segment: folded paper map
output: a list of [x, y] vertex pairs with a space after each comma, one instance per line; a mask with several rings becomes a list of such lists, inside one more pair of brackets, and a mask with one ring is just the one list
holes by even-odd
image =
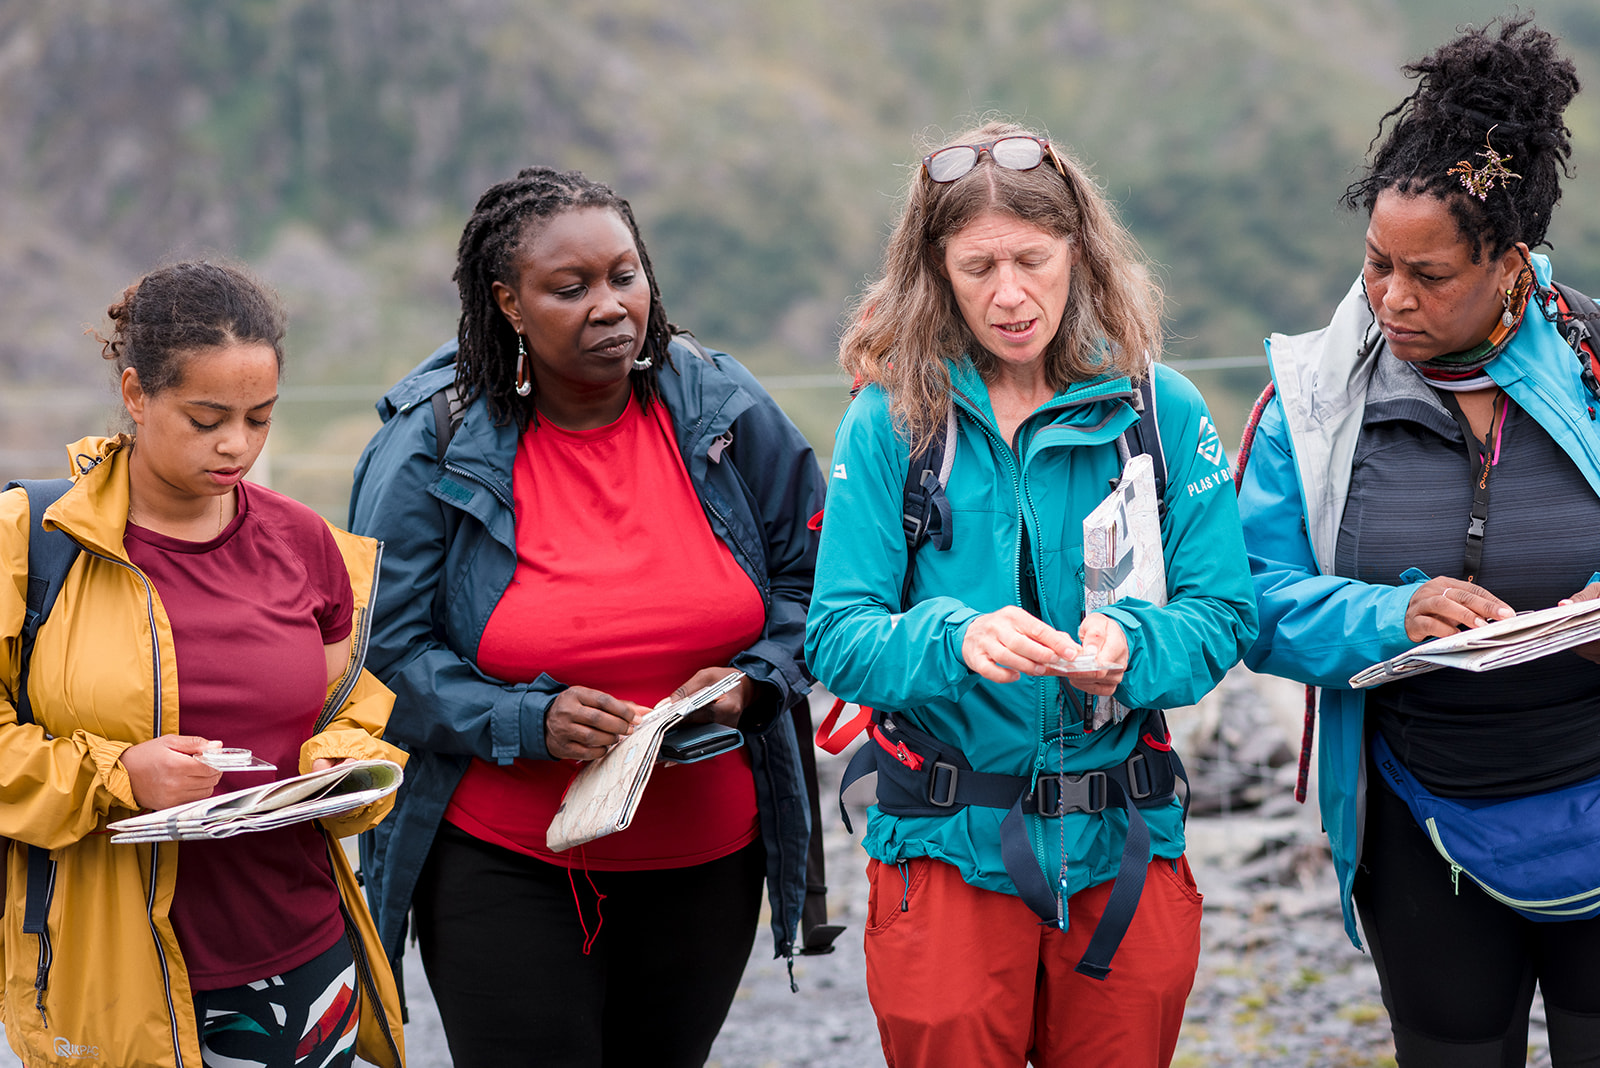
[[1590, 600], [1522, 613], [1466, 631], [1426, 641], [1401, 654], [1359, 672], [1348, 681], [1351, 687], [1359, 689], [1446, 667], [1478, 672], [1523, 663], [1600, 638], [1600, 600]]
[[[1152, 458], [1146, 453], [1130, 457], [1114, 490], [1083, 519], [1085, 613], [1091, 612], [1128, 597], [1163, 606], [1167, 598], [1163, 545]], [[1124, 719], [1129, 710], [1113, 697], [1086, 698], [1085, 728], [1090, 731]]]
[[679, 701], [663, 701], [644, 717], [633, 733], [622, 739], [600, 758], [585, 764], [569, 785], [547, 832], [547, 848], [560, 852], [626, 828], [634, 816], [656, 761], [664, 733], [691, 713], [712, 702], [735, 687], [744, 676], [742, 672], [735, 672]]
[[347, 760], [331, 768], [218, 795], [209, 798], [114, 821], [108, 825], [114, 843], [128, 843], [222, 838], [350, 812], [379, 800], [398, 788], [403, 777], [401, 766], [386, 759]]

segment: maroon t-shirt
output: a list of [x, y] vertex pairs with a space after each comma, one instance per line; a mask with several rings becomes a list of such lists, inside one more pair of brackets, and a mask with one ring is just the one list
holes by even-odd
[[[276, 773], [224, 773], [216, 791], [222, 793], [296, 775], [301, 745], [310, 736], [328, 691], [324, 645], [339, 642], [352, 632], [353, 598], [348, 573], [336, 543], [322, 520], [308, 508], [258, 485], [239, 485], [239, 513], [215, 540], [191, 543], [128, 524], [124, 543], [131, 559], [150, 579], [171, 623], [179, 689], [179, 731], [247, 749], [278, 767]], [[181, 843], [172, 918], [194, 990], [224, 989], [279, 974], [307, 962], [334, 944], [344, 931], [338, 895], [322, 833], [310, 822], [216, 841]]]

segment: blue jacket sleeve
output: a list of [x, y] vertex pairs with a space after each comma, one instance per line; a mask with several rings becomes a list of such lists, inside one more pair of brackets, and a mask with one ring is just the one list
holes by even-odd
[[1167, 465], [1166, 514], [1161, 525], [1168, 600], [1164, 607], [1136, 601], [1115, 603], [1099, 610], [1122, 625], [1129, 647], [1128, 667], [1116, 698], [1130, 708], [1171, 708], [1193, 704], [1210, 691], [1242, 656], [1256, 635], [1257, 615], [1226, 455], [1199, 392], [1182, 376], [1161, 366], [1156, 367], [1161, 434]]
[[960, 655], [967, 624], [980, 613], [955, 596], [931, 596], [903, 612], [899, 604], [908, 555], [900, 520], [909, 451], [894, 431], [885, 398], [877, 388], [867, 388], [850, 404], [837, 432], [806, 647], [807, 658], [818, 678], [838, 697], [876, 707], [901, 708], [920, 706], [935, 698], [957, 699], [978, 681]]
[[1303, 496], [1280, 404], [1275, 398], [1263, 413], [1240, 488], [1239, 501], [1251, 571], [1261, 618], [1260, 635], [1244, 659], [1252, 669], [1319, 686], [1347, 688], [1351, 676], [1412, 646], [1404, 631], [1404, 617], [1415, 587], [1394, 587], [1321, 574], [1305, 531]]
[[[470, 658], [497, 598], [469, 595], [451, 601], [447, 626], [448, 643], [439, 641], [432, 622], [436, 587], [470, 555], [476, 560], [491, 556], [488, 537], [472, 516], [465, 516], [451, 546], [451, 562], [444, 558], [445, 505], [429, 491], [438, 473], [431, 405], [420, 404], [390, 419], [372, 440], [357, 466], [351, 505], [350, 528], [384, 542], [378, 594], [374, 602], [368, 667], [397, 695], [385, 737], [409, 747], [511, 763], [514, 758], [549, 759], [544, 736], [544, 717], [551, 700], [566, 687], [545, 675], [530, 684], [507, 684], [484, 674]], [[486, 585], [497, 579], [480, 571], [463, 580]], [[514, 556], [504, 552], [508, 580]], [[474, 541], [485, 551], [472, 554], [468, 541]]]

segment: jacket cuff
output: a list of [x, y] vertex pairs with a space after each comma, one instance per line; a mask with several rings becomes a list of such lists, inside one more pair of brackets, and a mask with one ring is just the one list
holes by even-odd
[[299, 773], [308, 774], [315, 759], [385, 759], [405, 767], [409, 754], [395, 746], [359, 729], [329, 729], [314, 735], [301, 745], [299, 759]]
[[759, 734], [767, 729], [782, 709], [780, 705], [781, 692], [775, 685], [754, 679], [754, 695], [742, 712], [737, 726], [740, 731], [746, 734]]
[[76, 731], [73, 737], [81, 744], [86, 745], [104, 787], [120, 806], [137, 811], [140, 807], [132, 792], [131, 783], [126, 769], [120, 762], [121, 754], [131, 747], [130, 743], [100, 738], [83, 731]]
[[553, 698], [565, 688], [546, 674], [542, 674], [527, 689], [520, 692], [512, 691], [507, 695], [510, 699], [497, 705], [491, 713], [491, 733], [492, 757], [501, 765], [509, 765], [517, 758], [552, 760], [546, 747], [545, 725], [546, 713]]

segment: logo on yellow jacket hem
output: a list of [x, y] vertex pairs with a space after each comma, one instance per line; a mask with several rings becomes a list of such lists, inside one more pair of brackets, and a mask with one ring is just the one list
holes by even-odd
[[98, 1046], [88, 1045], [77, 1045], [72, 1043], [66, 1038], [58, 1036], [54, 1038], [53, 1050], [56, 1056], [67, 1058], [90, 1059], [99, 1059], [100, 1053]]

